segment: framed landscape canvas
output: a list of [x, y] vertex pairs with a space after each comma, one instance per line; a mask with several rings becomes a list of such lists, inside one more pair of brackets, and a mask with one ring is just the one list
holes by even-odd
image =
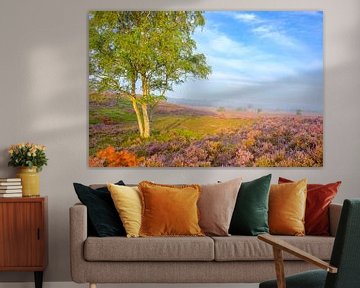
[[323, 11], [93, 11], [88, 14], [89, 45], [89, 167], [323, 167]]

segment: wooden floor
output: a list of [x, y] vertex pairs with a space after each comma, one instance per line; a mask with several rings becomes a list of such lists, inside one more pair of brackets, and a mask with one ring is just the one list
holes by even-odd
[[[219, 284], [214, 284], [98, 284], [96, 288], [258, 288], [258, 284]], [[90, 286], [87, 284], [78, 284], [71, 282], [44, 282], [43, 288], [87, 288]], [[29, 282], [22, 283], [18, 283], [0, 282], [0, 288], [34, 288], [34, 284]]]

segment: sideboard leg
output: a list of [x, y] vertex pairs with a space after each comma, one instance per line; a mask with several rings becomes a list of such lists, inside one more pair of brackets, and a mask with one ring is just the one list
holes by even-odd
[[89, 288], [96, 288], [96, 284], [94, 283], [89, 283]]
[[35, 271], [34, 273], [35, 283], [35, 287], [38, 288], [42, 288], [43, 280], [43, 271]]

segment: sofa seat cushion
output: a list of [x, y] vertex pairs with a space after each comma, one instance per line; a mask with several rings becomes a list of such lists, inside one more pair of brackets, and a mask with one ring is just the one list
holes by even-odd
[[[260, 240], [253, 236], [232, 236], [230, 237], [213, 237], [215, 245], [215, 261], [246, 261], [250, 260], [254, 261], [259, 260], [273, 260], [273, 253], [272, 246]], [[334, 237], [312, 236], [305, 236], [301, 237], [291, 236], [275, 236], [321, 259], [326, 261], [330, 260]], [[284, 260], [300, 260], [294, 256], [287, 253], [283, 253]]]
[[84, 258], [88, 261], [214, 261], [214, 241], [209, 237], [189, 237], [160, 237], [138, 238], [112, 237], [101, 238], [97, 237], [88, 237], [84, 245]]

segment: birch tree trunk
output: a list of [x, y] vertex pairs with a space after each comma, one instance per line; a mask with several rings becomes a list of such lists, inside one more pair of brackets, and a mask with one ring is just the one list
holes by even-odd
[[142, 107], [143, 121], [144, 125], [144, 129], [143, 138], [149, 138], [150, 136], [150, 123], [147, 108], [147, 104], [144, 103], [140, 106]]
[[[148, 112], [148, 109], [146, 101], [143, 101], [141, 104], [143, 120], [143, 127], [144, 129], [143, 138], [149, 138], [150, 136], [150, 124]], [[142, 79], [142, 83], [143, 97], [146, 99], [149, 95], [149, 90], [148, 79], [143, 74]]]
[[136, 98], [132, 96], [131, 99], [133, 108], [136, 114], [137, 120], [139, 131], [140, 137], [144, 137], [144, 129], [141, 114], [139, 108], [137, 104]]
[[131, 98], [132, 106], [136, 114], [138, 125], [140, 137], [143, 137], [144, 133], [144, 127], [142, 119], [140, 110], [139, 109], [136, 97], [136, 76], [133, 76], [131, 82]]

